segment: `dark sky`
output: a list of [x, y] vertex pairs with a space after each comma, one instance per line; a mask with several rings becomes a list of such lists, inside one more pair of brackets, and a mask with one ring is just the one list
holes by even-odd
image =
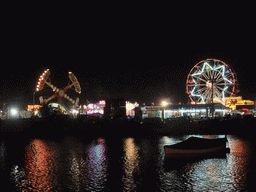
[[[141, 20], [134, 22], [114, 21], [106, 19], [86, 19], [82, 22], [55, 17], [49, 23], [42, 18], [35, 20], [20, 20], [16, 18], [6, 24], [5, 33], [3, 37], [0, 79], [0, 101], [32, 103], [32, 93], [38, 78], [45, 69], [49, 68], [51, 72], [51, 83], [61, 89], [68, 84], [68, 71], [72, 71], [80, 82], [82, 90], [81, 95], [77, 95], [72, 89], [67, 92], [73, 98], [79, 96], [82, 104], [87, 99], [91, 102], [112, 97], [122, 97], [128, 100], [149, 103], [153, 102], [157, 103], [166, 98], [173, 102], [188, 102], [188, 97], [185, 92], [186, 78], [191, 68], [200, 61], [209, 58], [219, 59], [232, 66], [237, 74], [241, 96], [247, 99], [252, 99], [256, 98], [255, 63], [255, 48], [254, 39], [238, 32], [234, 33], [233, 28], [223, 27], [216, 28], [209, 26], [189, 24], [181, 28], [173, 23], [157, 22], [152, 23]], [[36, 103], [39, 95], [51, 96], [52, 91], [49, 87], [36, 95]]]

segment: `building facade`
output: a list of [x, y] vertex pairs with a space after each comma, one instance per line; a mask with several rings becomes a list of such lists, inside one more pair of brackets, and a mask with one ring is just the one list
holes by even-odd
[[231, 109], [230, 109], [219, 103], [214, 103], [213, 105], [211, 104], [179, 104], [169, 105], [165, 107], [159, 106], [147, 106], [141, 107], [142, 113], [142, 118], [156, 118], [156, 117], [164, 119], [170, 118], [183, 117], [189, 117], [193, 118], [206, 117], [215, 116], [213, 117], [222, 116], [231, 113]]
[[243, 98], [241, 97], [231, 97], [229, 98], [225, 98], [225, 103], [226, 107], [231, 108], [233, 110], [241, 110], [242, 108], [246, 108], [248, 109], [246, 110], [255, 108], [254, 105], [254, 101], [248, 100], [243, 100]]

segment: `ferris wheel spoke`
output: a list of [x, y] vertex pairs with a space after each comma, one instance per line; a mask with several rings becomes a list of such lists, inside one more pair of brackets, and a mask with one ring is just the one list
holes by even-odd
[[229, 86], [233, 84], [228, 83], [219, 83], [215, 85], [218, 86]]
[[187, 84], [188, 87], [194, 87], [198, 85], [195, 83], [191, 84]]
[[209, 75], [208, 77], [206, 73], [202, 73], [203, 77], [207, 80], [211, 79], [209, 77]]
[[216, 79], [216, 81], [222, 78], [222, 74], [218, 73], [215, 79]]
[[210, 77], [209, 70], [207, 70], [207, 74], [210, 80], [211, 75]]
[[209, 91], [210, 90], [206, 87], [207, 88], [203, 90], [205, 90], [202, 94], [202, 96], [205, 96]]
[[214, 99], [215, 95], [214, 88], [212, 91], [212, 88], [209, 92], [208, 97], [208, 101], [212, 99], [212, 96]]
[[222, 97], [222, 95], [219, 91], [218, 89], [214, 89], [218, 96], [221, 97]]
[[224, 88], [217, 86], [215, 87], [222, 91], [225, 91], [225, 88]]
[[213, 94], [213, 98], [218, 98], [218, 93], [214, 90]]
[[217, 86], [216, 85], [217, 88], [223, 91], [225, 91], [231, 86], [227, 86], [224, 88]]
[[[193, 80], [195, 81], [195, 80], [198, 80], [199, 79], [199, 76], [197, 75], [196, 76], [193, 76]], [[195, 79], [194, 79], [195, 78]]]
[[228, 85], [232, 85], [235, 84], [231, 81], [226, 81]]
[[214, 99], [214, 91], [212, 95], [212, 90], [211, 90], [208, 95], [208, 99], [207, 97], [208, 102], [212, 100], [212, 96]]
[[214, 79], [217, 79], [217, 77], [219, 74], [217, 71], [214, 75]]
[[215, 70], [212, 70], [211, 79], [214, 80], [215, 78], [214, 79], [215, 75]]
[[204, 88], [198, 89], [198, 92], [202, 93], [204, 91], [208, 88], [206, 87], [202, 87]]
[[213, 98], [218, 98], [218, 93], [214, 90]]
[[215, 77], [216, 81], [220, 78], [221, 78], [221, 73], [219, 71]]
[[205, 98], [209, 95], [210, 89], [208, 89], [201, 95]]
[[207, 83], [207, 81], [203, 79], [198, 77], [198, 79], [206, 83]]
[[186, 86], [190, 87], [193, 87], [198, 86], [196, 87], [205, 86], [205, 84], [204, 84], [189, 84]]
[[216, 86], [216, 89], [222, 90], [224, 89], [218, 86]]
[[210, 72], [211, 74], [211, 80], [214, 79], [215, 70], [212, 69]]
[[197, 84], [197, 87], [204, 86], [205, 88], [206, 84]]
[[211, 99], [211, 95], [210, 91], [209, 91], [206, 97], [206, 101], [210, 101]]
[[225, 78], [229, 79], [227, 78], [232, 78], [232, 74], [227, 74], [226, 73]]
[[222, 81], [224, 81], [224, 78], [223, 77], [219, 77], [221, 78], [217, 79], [215, 83], [217, 84]]
[[216, 86], [216, 87], [224, 92], [230, 94], [234, 94], [226, 89], [224, 89], [218, 86]]
[[213, 79], [216, 80], [218, 79], [216, 78], [218, 78], [220, 74], [218, 70], [215, 70], [214, 73]]
[[224, 85], [225, 87], [226, 83], [218, 83], [215, 85], [219, 86], [223, 86]]

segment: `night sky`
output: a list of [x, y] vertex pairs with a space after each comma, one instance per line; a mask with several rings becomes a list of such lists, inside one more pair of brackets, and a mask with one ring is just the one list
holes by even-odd
[[[38, 79], [42, 72], [49, 68], [51, 72], [50, 78], [53, 85], [62, 88], [69, 83], [68, 72], [72, 71], [80, 83], [82, 90], [81, 95], [76, 94], [74, 90], [68, 90], [67, 94], [74, 98], [78, 96], [83, 105], [87, 100], [91, 102], [114, 97], [121, 97], [131, 101], [149, 104], [153, 102], [158, 103], [162, 100], [167, 98], [174, 103], [180, 102], [187, 103], [188, 97], [185, 92], [186, 80], [188, 73], [195, 64], [202, 60], [209, 58], [215, 58], [223, 61], [231, 66], [237, 74], [240, 92], [237, 94], [247, 99], [255, 100], [256, 95], [255, 66], [255, 45], [250, 37], [236, 34], [230, 35], [231, 30], [227, 31], [222, 28], [211, 33], [204, 33], [205, 29], [211, 31], [212, 27], [197, 28], [202, 25], [187, 25], [181, 29], [173, 23], [156, 22], [152, 23], [141, 20], [134, 22], [126, 22], [98, 19], [88, 19], [83, 22], [56, 17], [49, 22], [45, 22], [43, 17], [38, 20], [20, 20], [16, 18], [11, 22], [7, 22], [2, 47], [2, 51], [0, 79], [0, 101], [9, 103], [13, 102], [25, 104], [32, 103], [32, 96]], [[40, 95], [51, 96], [53, 91], [47, 86], [44, 90], [36, 94], [36, 103]]]

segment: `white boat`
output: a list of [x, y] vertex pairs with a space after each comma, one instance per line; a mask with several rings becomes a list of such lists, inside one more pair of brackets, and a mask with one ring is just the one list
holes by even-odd
[[209, 139], [195, 137], [191, 137], [186, 140], [182, 142], [172, 145], [164, 146], [165, 153], [165, 157], [168, 158], [192, 157], [197, 157], [214, 155], [214, 154], [222, 152], [229, 152], [229, 148], [226, 148], [226, 142], [228, 142], [226, 136], [225, 138]]

